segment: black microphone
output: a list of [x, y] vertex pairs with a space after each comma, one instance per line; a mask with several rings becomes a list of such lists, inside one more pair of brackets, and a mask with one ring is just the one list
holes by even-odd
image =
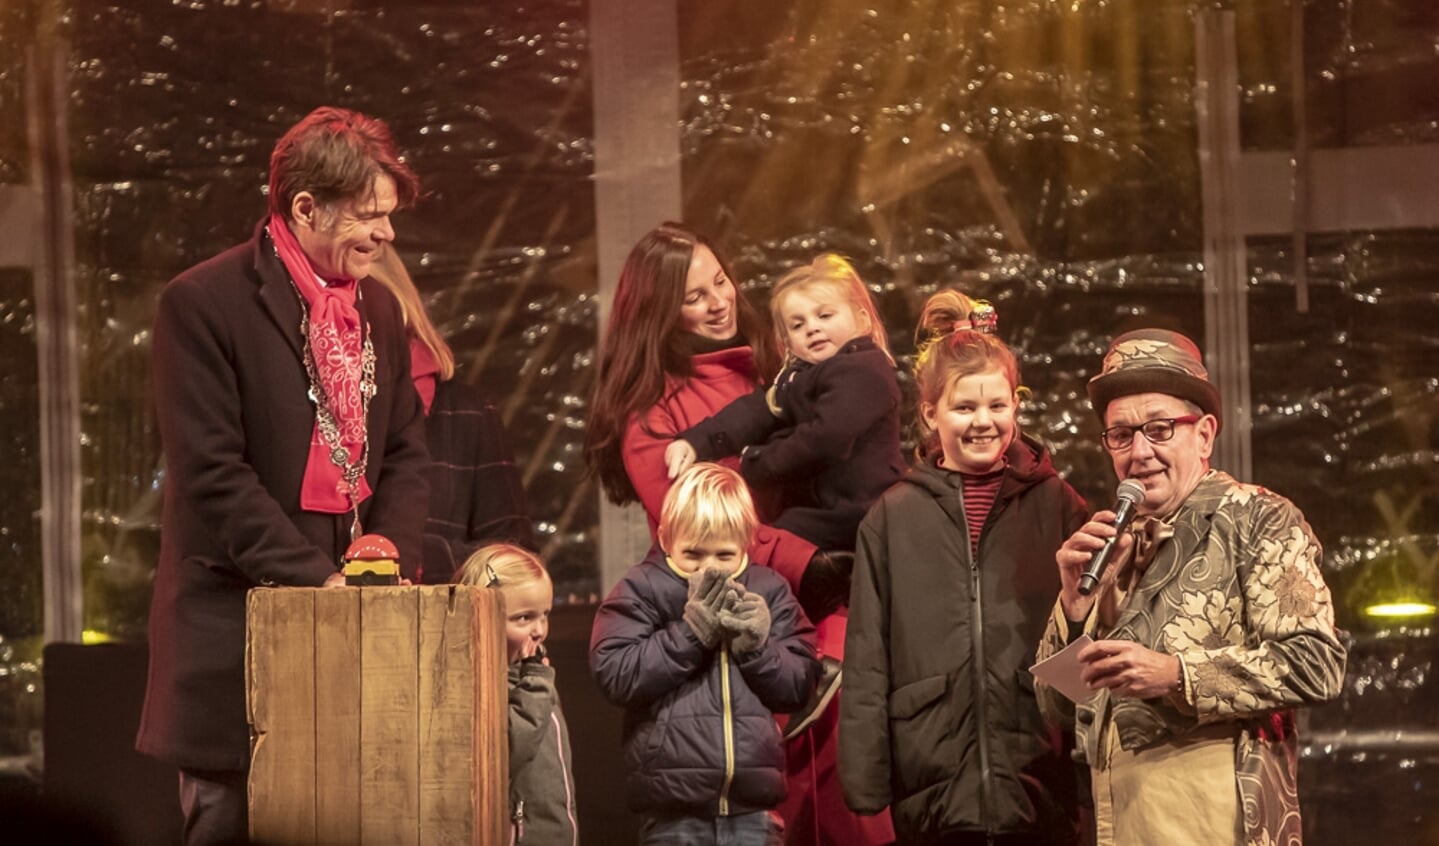
[[1113, 510], [1116, 515], [1115, 525], [1116, 535], [1106, 540], [1104, 544], [1093, 556], [1078, 584], [1078, 590], [1081, 595], [1088, 596], [1094, 591], [1112, 555], [1118, 539], [1126, 530], [1134, 517], [1137, 504], [1143, 500], [1145, 493], [1144, 485], [1130, 478], [1119, 485], [1117, 491], [1118, 501]]

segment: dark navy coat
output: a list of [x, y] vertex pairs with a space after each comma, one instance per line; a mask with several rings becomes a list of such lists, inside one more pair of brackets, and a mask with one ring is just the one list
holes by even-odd
[[626, 709], [623, 736], [628, 802], [635, 812], [713, 817], [775, 808], [785, 797], [785, 765], [780, 733], [773, 715], [797, 710], [809, 699], [818, 676], [813, 630], [785, 581], [767, 566], [744, 566], [734, 578], [748, 590], [764, 597], [773, 619], [769, 639], [753, 655], [733, 656], [727, 646], [705, 648], [682, 617], [689, 590], [686, 579], [667, 564], [664, 553], [655, 547], [644, 561], [627, 571], [596, 613], [590, 649], [590, 666], [604, 695]]

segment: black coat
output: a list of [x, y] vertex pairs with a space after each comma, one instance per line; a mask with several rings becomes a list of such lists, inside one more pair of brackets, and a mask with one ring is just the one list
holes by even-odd
[[[149, 678], [137, 741], [138, 750], [184, 768], [246, 770], [250, 761], [244, 665], [246, 593], [257, 585], [319, 586], [335, 571], [350, 540], [350, 516], [301, 511], [299, 499], [315, 418], [303, 361], [300, 298], [260, 226], [251, 240], [180, 274], [161, 293], [153, 338], [153, 370], [159, 429], [166, 463], [160, 558], [156, 571], [149, 622]], [[380, 284], [361, 279], [358, 307], [375, 346], [377, 392], [369, 407], [367, 480], [373, 494], [359, 508], [365, 531], [386, 535], [398, 546], [402, 568], [413, 573], [421, 559], [421, 536], [428, 500], [422, 406], [410, 378], [408, 344], [396, 301]]]
[[780, 416], [770, 412], [763, 388], [732, 402], [721, 411], [681, 434], [701, 460], [713, 460], [742, 452], [740, 472], [753, 490], [781, 490], [783, 513], [771, 523], [827, 550], [853, 550], [858, 525], [873, 502], [904, 473], [905, 465], [900, 449], [900, 391], [891, 359], [868, 336], [849, 341], [830, 358], [817, 364], [794, 362], [776, 380]]
[[521, 479], [500, 415], [478, 387], [451, 380], [438, 383], [425, 426], [431, 465], [429, 472], [430, 510], [425, 527], [422, 581], [427, 584], [447, 583], [472, 552], [489, 542], [512, 542], [532, 550], [537, 549]]
[[1088, 517], [1083, 500], [1056, 474], [1044, 449], [1028, 439], [1018, 439], [1007, 450], [1008, 467], [979, 539], [979, 561], [972, 560], [959, 475], [923, 462], [878, 501], [861, 526], [852, 581], [840, 711], [839, 766], [846, 801], [855, 811], [873, 813], [889, 805], [897, 834], [903, 842], [919, 842], [947, 832], [1027, 833], [1049, 843], [1073, 843], [1080, 790], [1065, 739], [1042, 724], [1029, 669], [1060, 589], [1055, 551]]

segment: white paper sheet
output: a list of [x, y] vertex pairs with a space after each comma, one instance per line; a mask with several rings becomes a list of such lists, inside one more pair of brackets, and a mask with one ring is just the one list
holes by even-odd
[[1031, 667], [1030, 671], [1036, 679], [1052, 687], [1076, 703], [1082, 703], [1098, 692], [1089, 688], [1080, 678], [1081, 666], [1077, 658], [1079, 652], [1094, 641], [1089, 635], [1084, 634], [1057, 653]]

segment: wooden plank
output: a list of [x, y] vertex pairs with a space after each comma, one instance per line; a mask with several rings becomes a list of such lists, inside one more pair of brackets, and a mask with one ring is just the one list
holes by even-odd
[[509, 842], [508, 731], [508, 665], [503, 594], [498, 590], [472, 589], [471, 624], [474, 647], [474, 672], [475, 766], [472, 778], [474, 794], [476, 843], [485, 844]]
[[360, 738], [360, 843], [376, 846], [405, 846], [418, 843], [419, 825], [418, 777], [420, 750], [418, 732], [418, 590], [412, 587], [368, 587], [360, 589], [362, 688]]
[[258, 736], [251, 771], [251, 832], [261, 842], [348, 844], [485, 844], [506, 842], [508, 835], [508, 707], [503, 599], [499, 592], [464, 586], [390, 588], [272, 589], [252, 592], [247, 647], [247, 701]]
[[314, 592], [308, 589], [252, 589], [247, 598], [247, 644], [246, 648], [247, 700], [253, 740], [249, 779], [250, 836], [258, 842], [307, 844], [315, 842]]
[[421, 588], [419, 640], [419, 740], [422, 751], [419, 780], [420, 836], [421, 846], [463, 846], [474, 842], [474, 819], [470, 791], [475, 752], [474, 649], [471, 616], [471, 595], [475, 588], [452, 586]]
[[348, 846], [360, 841], [360, 743], [362, 667], [360, 649], [360, 587], [319, 589], [315, 593], [315, 691], [316, 785], [316, 838], [318, 843]]

